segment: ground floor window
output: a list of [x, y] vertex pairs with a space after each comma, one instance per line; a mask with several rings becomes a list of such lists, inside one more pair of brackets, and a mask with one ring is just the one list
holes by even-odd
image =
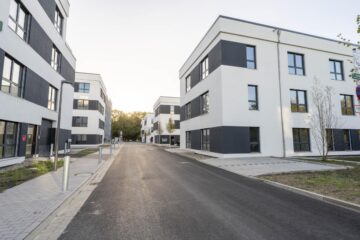
[[201, 130], [201, 149], [205, 151], [210, 151], [210, 129], [205, 129]]
[[327, 129], [326, 132], [327, 144], [329, 152], [330, 151], [349, 151], [356, 150], [360, 148], [360, 130], [340, 129]]
[[191, 148], [191, 132], [186, 132], [186, 148]]
[[0, 159], [2, 158], [6, 158], [15, 157], [16, 155], [17, 135], [18, 124], [12, 122], [0, 121]]
[[259, 128], [257, 127], [250, 127], [250, 152], [260, 152], [260, 139]]
[[293, 137], [294, 151], [297, 152], [309, 152], [310, 150], [310, 140], [309, 129], [303, 128], [293, 128]]
[[73, 144], [87, 144], [87, 135], [81, 134], [79, 135], [73, 135]]

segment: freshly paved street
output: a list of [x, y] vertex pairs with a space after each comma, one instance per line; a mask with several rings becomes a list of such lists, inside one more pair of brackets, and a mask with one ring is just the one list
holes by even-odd
[[219, 169], [176, 155], [169, 153], [160, 148], [133, 143], [124, 145], [122, 150], [104, 178], [66, 229], [60, 239], [121, 239], [148, 240], [193, 239], [197, 240], [208, 239], [230, 240], [235, 239], [272, 239], [276, 240], [317, 239], [335, 240], [346, 239], [360, 239], [360, 214], [326, 203], [284, 190]]

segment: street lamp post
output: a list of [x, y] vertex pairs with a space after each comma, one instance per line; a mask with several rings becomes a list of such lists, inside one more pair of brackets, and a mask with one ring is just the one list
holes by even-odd
[[63, 80], [62, 82], [61, 80], [60, 93], [59, 92], [60, 97], [58, 111], [58, 115], [57, 126], [55, 134], [55, 143], [54, 145], [55, 151], [54, 169], [56, 172], [57, 168], [58, 157], [59, 145], [59, 140], [61, 116], [62, 103], [62, 99], [63, 85], [66, 84], [73, 85], [73, 83], [69, 81]]

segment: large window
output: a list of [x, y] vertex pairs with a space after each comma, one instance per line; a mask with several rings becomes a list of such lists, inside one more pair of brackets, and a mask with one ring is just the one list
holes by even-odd
[[55, 111], [57, 106], [56, 107], [57, 99], [57, 89], [53, 88], [55, 87], [49, 86], [48, 99], [48, 109], [54, 111]]
[[209, 60], [207, 56], [201, 63], [201, 78], [202, 80], [206, 78], [209, 74]]
[[60, 68], [61, 54], [60, 52], [57, 48], [53, 46], [52, 51], [51, 61], [51, 65], [55, 71], [60, 72]]
[[260, 152], [260, 139], [259, 128], [257, 127], [250, 127], [250, 152]]
[[79, 109], [88, 110], [89, 108], [89, 100], [83, 99], [78, 99], [77, 102], [77, 109]]
[[293, 136], [294, 152], [309, 152], [310, 150], [310, 140], [309, 129], [301, 128], [293, 128]]
[[307, 112], [307, 100], [306, 91], [300, 90], [290, 90], [291, 106], [291, 111], [294, 112]]
[[78, 86], [78, 92], [83, 93], [89, 93], [90, 91], [90, 83], [79, 83]]
[[289, 74], [298, 75], [305, 75], [304, 60], [304, 55], [295, 53], [288, 53], [288, 66]]
[[60, 34], [61, 35], [62, 35], [63, 25], [63, 19], [64, 19], [59, 9], [57, 7], [55, 13], [54, 25], [56, 29]]
[[191, 132], [187, 131], [186, 134], [186, 148], [189, 148], [190, 150], [191, 146]]
[[191, 75], [190, 75], [188, 76], [187, 76], [185, 80], [186, 86], [185, 88], [186, 92], [190, 91], [191, 87]]
[[[355, 150], [353, 146], [352, 145], [353, 142], [358, 143], [360, 139], [355, 139], [354, 137], [360, 138], [360, 130], [339, 129], [336, 130], [332, 129], [327, 129], [326, 131], [326, 135], [328, 150], [331, 151], [346, 151]], [[357, 131], [357, 134], [351, 134], [352, 131]]]
[[185, 105], [185, 119], [190, 119], [191, 117], [191, 103], [189, 103]]
[[256, 68], [256, 60], [255, 47], [253, 46], [246, 46], [246, 56], [247, 68], [254, 69]]
[[88, 125], [88, 117], [79, 117], [75, 116], [74, 118], [73, 116], [73, 127], [87, 127]]
[[345, 115], [354, 115], [354, 109], [353, 100], [353, 96], [351, 95], [340, 95], [341, 102], [341, 106], [342, 114]]
[[83, 135], [73, 135], [72, 137], [74, 145], [75, 144], [87, 144], [87, 135], [81, 134]]
[[329, 59], [330, 75], [331, 79], [333, 80], [337, 80], [341, 81], [344, 80], [343, 69], [343, 63], [342, 61], [330, 60]]
[[26, 39], [27, 35], [28, 25], [28, 16], [27, 12], [20, 2], [13, 0], [11, 0], [10, 11], [9, 21], [8, 24], [11, 29], [16, 32], [18, 36], [19, 36], [23, 39]]
[[210, 151], [210, 129], [205, 129], [201, 130], [201, 149], [205, 151]]
[[201, 94], [200, 101], [200, 108], [201, 114], [205, 114], [209, 113], [209, 92], [206, 93], [202, 95]]
[[258, 91], [257, 86], [253, 85], [249, 85], [248, 88], [248, 102], [249, 110], [257, 110], [259, 109], [258, 102]]
[[2, 78], [1, 83], [1, 91], [8, 93], [14, 96], [21, 96], [22, 92], [21, 89], [23, 77], [23, 67], [18, 63], [14, 60], [7, 56], [5, 56], [4, 61]]
[[15, 157], [16, 155], [16, 146], [17, 140], [16, 142], [17, 136], [17, 124], [12, 122], [0, 121], [0, 159], [2, 158], [6, 158]]
[[103, 122], [100, 118], [99, 121], [99, 127], [98, 125], [99, 129], [104, 129], [105, 124], [104, 121]]

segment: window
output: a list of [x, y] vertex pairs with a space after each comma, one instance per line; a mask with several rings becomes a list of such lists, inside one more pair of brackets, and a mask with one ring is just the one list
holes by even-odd
[[62, 35], [63, 21], [64, 18], [63, 17], [59, 9], [57, 7], [55, 13], [54, 25], [56, 29], [59, 33], [61, 35]]
[[102, 89], [100, 89], [100, 96], [103, 100], [105, 102], [106, 101], [105, 98], [106, 100], [105, 95]]
[[201, 94], [200, 101], [200, 110], [201, 114], [205, 114], [209, 113], [209, 92], [206, 93], [202, 95]]
[[89, 108], [89, 100], [83, 99], [78, 99], [77, 102], [78, 109], [88, 110]]
[[190, 119], [191, 117], [191, 103], [189, 103], [185, 105], [185, 119]]
[[342, 115], [354, 115], [353, 97], [352, 95], [340, 95], [341, 101], [341, 105]]
[[256, 62], [255, 47], [253, 46], [246, 46], [246, 56], [247, 68], [252, 69], [256, 69]]
[[17, 128], [17, 123], [2, 121], [0, 121], [0, 159], [3, 158], [9, 158], [14, 157], [16, 156], [17, 132], [18, 126]]
[[22, 85], [23, 77], [23, 67], [18, 63], [14, 60], [10, 58], [7, 56], [5, 56], [4, 61], [3, 67], [3, 71], [1, 85], [1, 91], [11, 94], [11, 95], [21, 97], [22, 93], [21, 89]]
[[209, 74], [209, 60], [207, 56], [201, 63], [201, 80], [205, 79]]
[[185, 80], [186, 86], [186, 92], [190, 91], [191, 89], [191, 75], [187, 76]]
[[310, 142], [309, 129], [301, 128], [293, 128], [293, 136], [294, 152], [306, 152], [310, 151]]
[[13, 31], [17, 33], [17, 35], [21, 37], [22, 39], [26, 39], [27, 35], [28, 25], [28, 15], [22, 4], [17, 1], [13, 0], [11, 0], [10, 11], [10, 13], [8, 25]]
[[304, 62], [304, 55], [300, 54], [292, 53], [288, 53], [288, 66], [289, 74], [298, 75], [305, 75]]
[[90, 84], [88, 83], [79, 83], [78, 88], [78, 92], [83, 93], [89, 93], [90, 91]]
[[327, 147], [329, 151], [333, 151], [335, 150], [334, 141], [334, 134], [332, 129], [326, 129], [326, 135]]
[[56, 107], [57, 97], [57, 89], [53, 88], [55, 87], [49, 86], [48, 99], [48, 109], [54, 111], [55, 111], [57, 106]]
[[250, 152], [260, 152], [260, 143], [259, 128], [257, 127], [250, 127]]
[[99, 129], [104, 129], [104, 120], [103, 122], [100, 118], [99, 120]]
[[300, 90], [290, 90], [291, 109], [292, 112], [303, 112], [301, 113], [307, 112], [307, 100], [306, 91]]
[[201, 149], [205, 151], [210, 151], [210, 129], [205, 129], [201, 130]]
[[249, 110], [257, 110], [259, 109], [258, 102], [258, 93], [257, 86], [253, 85], [248, 85], [248, 100]]
[[52, 50], [51, 65], [55, 71], [60, 72], [60, 66], [61, 54], [57, 48], [55, 47], [53, 47]]
[[76, 144], [87, 144], [87, 135], [81, 134], [83, 135], [73, 135], [73, 143]]
[[88, 117], [73, 117], [73, 127], [87, 127], [88, 125]]
[[191, 146], [191, 132], [187, 131], [186, 134], [186, 148], [189, 148], [190, 150]]
[[103, 116], [104, 114], [104, 108], [101, 104], [101, 103], [98, 102], [98, 110]]
[[174, 106], [170, 106], [170, 114], [174, 114], [175, 112], [175, 107]]
[[343, 65], [342, 61], [330, 60], [329, 59], [330, 73], [331, 80], [337, 80], [341, 81], [344, 80], [343, 69]]
[[343, 130], [343, 134], [344, 148], [345, 151], [348, 151], [352, 149], [351, 145], [350, 134], [350, 130], [346, 129], [347, 130]]

